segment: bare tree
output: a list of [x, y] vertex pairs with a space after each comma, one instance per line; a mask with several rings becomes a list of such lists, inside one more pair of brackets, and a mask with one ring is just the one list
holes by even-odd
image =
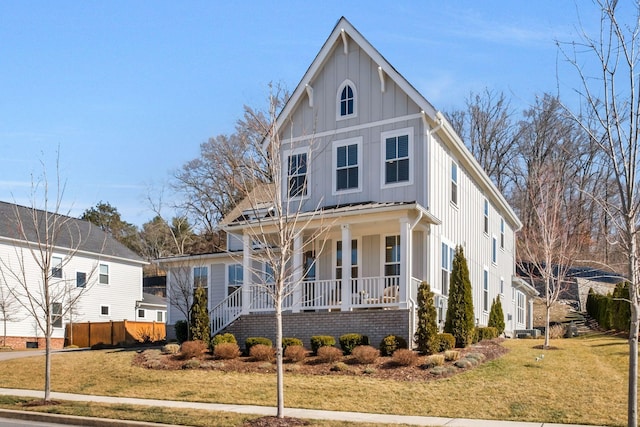
[[[626, 273], [629, 283], [631, 313], [629, 339], [628, 406], [628, 426], [638, 426], [638, 345], [640, 318], [640, 273], [639, 250], [640, 198], [638, 190], [640, 135], [640, 89], [638, 72], [640, 47], [640, 1], [620, 3], [616, 0], [598, 0], [596, 3], [600, 10], [600, 33], [593, 37], [583, 30], [579, 41], [565, 44], [559, 43], [560, 48], [567, 59], [577, 72], [581, 87], [578, 92], [583, 102], [585, 114], [574, 113], [575, 118], [598, 146], [608, 163], [611, 176], [616, 187], [617, 197], [613, 200], [602, 200], [612, 227], [616, 228], [619, 239], [618, 243], [626, 255]], [[592, 62], [582, 60], [585, 56]], [[626, 9], [632, 7], [632, 12]]]
[[[87, 281], [84, 287], [73, 286], [70, 280], [65, 278], [62, 273], [64, 269], [76, 255], [87, 236], [80, 229], [78, 220], [60, 213], [65, 188], [60, 182], [59, 173], [56, 174], [55, 198], [50, 199], [49, 184], [44, 166], [43, 180], [32, 183], [31, 206], [25, 207], [14, 205], [12, 218], [6, 218], [15, 233], [13, 254], [0, 258], [0, 274], [4, 283], [11, 284], [10, 291], [29, 316], [33, 318], [37, 329], [45, 338], [45, 373], [44, 402], [50, 401], [51, 383], [51, 341], [54, 324], [62, 324], [62, 320], [90, 287], [91, 279], [97, 267], [97, 263], [87, 275]], [[42, 209], [37, 208], [42, 204]]]
[[[324, 235], [329, 227], [323, 220], [320, 210], [315, 207], [304, 209], [301, 195], [307, 191], [306, 171], [310, 166], [313, 157], [312, 142], [309, 142], [309, 157], [298, 158], [294, 161], [289, 155], [294, 149], [291, 142], [281, 140], [282, 134], [286, 129], [286, 122], [280, 129], [276, 116], [280, 98], [277, 91], [270, 97], [270, 107], [267, 121], [254, 119], [252, 123], [262, 123], [262, 128], [258, 129], [259, 134], [264, 135], [261, 158], [269, 159], [261, 173], [244, 175], [249, 180], [241, 182], [242, 203], [237, 206], [243, 215], [236, 224], [240, 226], [244, 235], [256, 249], [250, 256], [262, 266], [268, 266], [270, 273], [265, 275], [264, 270], [252, 271], [252, 276], [259, 280], [252, 282], [259, 292], [267, 296], [272, 303], [275, 314], [277, 390], [277, 417], [284, 417], [284, 400], [282, 332], [282, 314], [289, 301], [296, 305], [295, 294], [301, 287], [306, 277], [315, 267], [315, 260], [324, 248]], [[303, 263], [303, 252], [315, 251], [315, 257]], [[291, 175], [306, 176], [302, 180], [288, 179], [289, 171]], [[271, 182], [266, 184], [262, 182], [263, 177], [271, 177]], [[256, 115], [255, 111], [247, 109], [248, 116]], [[261, 168], [263, 164], [255, 163], [252, 168]]]
[[7, 334], [7, 322], [14, 322], [19, 321], [20, 306], [17, 300], [8, 287], [0, 283], [0, 319], [3, 323], [3, 346], [6, 346]]

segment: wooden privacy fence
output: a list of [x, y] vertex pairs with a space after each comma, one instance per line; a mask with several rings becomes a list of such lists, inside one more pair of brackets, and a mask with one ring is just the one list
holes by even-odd
[[65, 345], [76, 345], [79, 347], [90, 347], [96, 345], [130, 345], [136, 343], [154, 342], [164, 340], [166, 336], [166, 330], [165, 323], [157, 322], [138, 322], [126, 320], [122, 321], [98, 322], [75, 323], [66, 325]]

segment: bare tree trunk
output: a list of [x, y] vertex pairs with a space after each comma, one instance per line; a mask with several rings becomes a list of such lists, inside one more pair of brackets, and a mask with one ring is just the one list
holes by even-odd
[[283, 336], [282, 315], [282, 298], [277, 302], [276, 311], [276, 359], [277, 381], [277, 418], [284, 418], [284, 385], [283, 362], [283, 355], [282, 340]]
[[45, 341], [46, 342], [45, 349], [45, 380], [44, 397], [44, 401], [46, 402], [50, 401], [51, 387], [51, 334], [50, 332], [46, 334]]
[[550, 344], [550, 321], [552, 300], [550, 292], [549, 277], [545, 281], [545, 305], [546, 311], [545, 328], [544, 349], [548, 348]]

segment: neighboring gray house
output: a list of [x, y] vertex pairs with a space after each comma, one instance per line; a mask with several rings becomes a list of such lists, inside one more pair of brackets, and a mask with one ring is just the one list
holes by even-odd
[[157, 322], [166, 323], [166, 315], [167, 309], [166, 298], [148, 293], [143, 293], [143, 299], [136, 304], [136, 321], [147, 322]]
[[[323, 242], [308, 243], [309, 236], [322, 222], [313, 218], [295, 244], [294, 271], [311, 264], [302, 287], [285, 302], [284, 335], [302, 338], [307, 345], [311, 335], [355, 332], [369, 335], [374, 346], [387, 334], [398, 334], [411, 341], [415, 328], [417, 287], [423, 280], [431, 284], [440, 322], [446, 313], [454, 247], [462, 244], [468, 261], [477, 325], [487, 325], [491, 302], [496, 296], [502, 300], [507, 332], [529, 327], [528, 300], [535, 291], [514, 277], [515, 233], [521, 226], [519, 219], [442, 114], [423, 97], [344, 17], [339, 20], [278, 117], [283, 160], [281, 193], [284, 201], [296, 201], [309, 216], [317, 209], [322, 209], [322, 217], [331, 218], [331, 228]], [[265, 279], [254, 275], [258, 267], [249, 233], [251, 212], [238, 210], [227, 216], [223, 224], [228, 234], [228, 253], [160, 259], [168, 273], [169, 326], [184, 316], [172, 305], [176, 284], [187, 278], [193, 283], [207, 287], [214, 333], [224, 330], [235, 333], [239, 340], [258, 335], [273, 337], [272, 306], [257, 284]], [[265, 199], [262, 204], [266, 212], [273, 200]], [[267, 278], [269, 266], [263, 266]]]
[[[57, 294], [73, 295], [82, 290], [86, 290], [72, 311], [65, 316], [55, 318], [52, 343], [54, 348], [63, 348], [65, 336], [65, 327], [71, 315], [73, 323], [130, 320], [135, 319], [137, 302], [142, 300], [142, 283], [143, 267], [147, 262], [95, 225], [83, 220], [57, 215], [65, 223], [55, 241], [51, 260], [50, 285], [58, 290]], [[32, 285], [30, 292], [39, 293], [41, 286], [41, 271], [28, 248], [45, 239], [39, 239], [31, 217], [35, 213], [41, 220], [46, 214], [53, 218], [54, 214], [0, 201], [0, 269], [4, 271], [0, 276], [0, 286], [6, 299], [9, 294], [8, 288], [21, 286], [11, 276], [9, 269], [24, 275], [25, 279]], [[44, 338], [26, 309], [20, 307], [19, 312], [12, 316], [15, 320], [7, 322], [7, 344], [15, 348], [24, 348], [28, 346], [43, 346]], [[64, 297], [52, 302], [54, 308], [64, 306]], [[28, 237], [29, 245], [21, 236], [20, 227]], [[20, 224], [16, 219], [16, 210], [23, 220]], [[42, 227], [37, 233], [44, 235]], [[0, 331], [4, 323], [0, 322]]]

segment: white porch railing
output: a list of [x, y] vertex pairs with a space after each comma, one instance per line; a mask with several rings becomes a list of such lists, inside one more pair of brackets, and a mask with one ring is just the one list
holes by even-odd
[[351, 286], [352, 288], [350, 306], [356, 308], [379, 307], [388, 307], [397, 305], [399, 301], [399, 284], [400, 280], [399, 276], [388, 276], [384, 277], [355, 278], [351, 280]]
[[227, 326], [239, 317], [242, 311], [242, 288], [240, 287], [217, 305], [210, 311], [211, 329], [212, 335], [214, 335]]

